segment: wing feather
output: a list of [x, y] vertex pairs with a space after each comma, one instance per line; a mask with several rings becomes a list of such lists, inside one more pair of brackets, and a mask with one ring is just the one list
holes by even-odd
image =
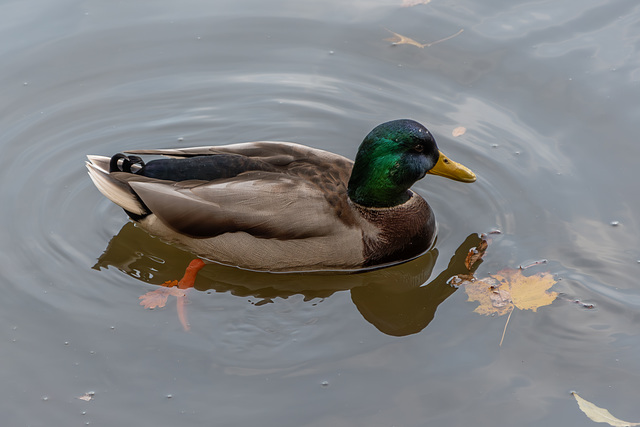
[[332, 207], [320, 190], [299, 177], [261, 171], [245, 173], [235, 178], [206, 183], [188, 182], [176, 184], [161, 182], [146, 182], [130, 181], [129, 184], [151, 211], [165, 224], [178, 232], [201, 238], [211, 237], [228, 232], [244, 231], [257, 237], [283, 239], [294, 239], [329, 235], [340, 225]]

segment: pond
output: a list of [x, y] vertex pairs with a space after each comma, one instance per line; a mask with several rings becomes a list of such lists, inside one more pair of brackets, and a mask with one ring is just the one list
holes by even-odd
[[[2, 92], [0, 122], [2, 221], [0, 336], [3, 341], [0, 398], [5, 425], [101, 425], [332, 426], [589, 425], [571, 390], [623, 420], [640, 421], [636, 400], [640, 389], [640, 201], [637, 176], [640, 148], [635, 139], [640, 129], [640, 3], [630, 0], [475, 2], [466, 0], [264, 1], [107, 2], [62, 0], [53, 3], [36, 0], [0, 4]], [[412, 187], [431, 204], [440, 225], [435, 250], [407, 264], [361, 274], [297, 275], [258, 273], [208, 263], [184, 298], [169, 297], [164, 308], [144, 309], [139, 298], [164, 282], [180, 278], [193, 255], [147, 234], [128, 220], [125, 213], [95, 190], [84, 165], [87, 154], [111, 155], [124, 150], [217, 145], [256, 140], [293, 141], [354, 158], [359, 143], [375, 125], [397, 118], [413, 118], [429, 128], [444, 153], [475, 171], [479, 180], [469, 185], [429, 175]], [[464, 260], [484, 232], [490, 242], [474, 276], [482, 280], [525, 265], [524, 276], [550, 275], [557, 296], [551, 304], [506, 315], [478, 313], [464, 285], [455, 286], [450, 277], [465, 271]]]

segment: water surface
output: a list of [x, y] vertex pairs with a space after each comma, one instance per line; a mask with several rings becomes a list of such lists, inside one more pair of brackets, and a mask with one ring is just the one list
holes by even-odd
[[[6, 2], [1, 5], [2, 96], [0, 100], [1, 192], [4, 201], [0, 264], [4, 298], [0, 299], [2, 359], [0, 398], [6, 425], [120, 425], [411, 426], [506, 425], [588, 425], [568, 391], [573, 390], [624, 420], [640, 421], [635, 401], [639, 392], [640, 254], [639, 194], [637, 189], [640, 7], [635, 1], [496, 2], [437, 1], [404, 8], [401, 0], [357, 2], [215, 1], [110, 3], [66, 1], [36, 3]], [[472, 186], [430, 176], [413, 187], [430, 202], [441, 225], [436, 250], [409, 264], [363, 275], [307, 277], [257, 274], [211, 265], [203, 270], [188, 298], [189, 333], [178, 322], [175, 297], [163, 309], [144, 310], [137, 297], [180, 275], [191, 255], [149, 236], [129, 223], [121, 210], [99, 194], [85, 174], [85, 154], [109, 155], [127, 149], [197, 146], [267, 139], [294, 141], [352, 157], [365, 134], [378, 123], [406, 116], [426, 124], [447, 156], [472, 168], [479, 178]], [[450, 287], [445, 280], [460, 267], [459, 254], [481, 233], [499, 229], [476, 276], [542, 259], [549, 261], [529, 271], [553, 273], [560, 298], [535, 312], [513, 312], [502, 347], [498, 346], [506, 318], [479, 316], [463, 290]], [[428, 44], [460, 32], [458, 36], [423, 48], [387, 42], [392, 31]], [[467, 128], [464, 136], [451, 135], [459, 125]], [[90, 403], [77, 398], [94, 391]]]

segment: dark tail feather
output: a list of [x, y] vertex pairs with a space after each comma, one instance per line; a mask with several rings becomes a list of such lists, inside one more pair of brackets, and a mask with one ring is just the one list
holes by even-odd
[[[144, 161], [138, 156], [127, 156], [121, 153], [118, 153], [111, 157], [109, 165], [109, 172], [120, 172], [135, 173], [145, 165]], [[151, 213], [150, 209], [146, 206], [142, 200], [136, 195], [138, 201], [145, 210], [146, 212], [139, 214], [124, 209], [128, 216], [135, 221], [139, 221], [147, 216]], [[132, 165], [140, 165], [136, 172], [132, 171]]]
[[140, 165], [141, 168], [145, 165], [144, 161], [138, 156], [127, 156], [121, 153], [118, 153], [111, 157], [109, 168], [109, 172], [119, 172], [136, 173], [132, 169], [132, 165]]

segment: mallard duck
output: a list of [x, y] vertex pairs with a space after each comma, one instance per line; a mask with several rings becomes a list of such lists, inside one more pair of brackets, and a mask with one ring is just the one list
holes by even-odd
[[[294, 143], [261, 141], [227, 145], [176, 149], [134, 150], [108, 157], [89, 155], [87, 165], [91, 179], [102, 194], [125, 210], [130, 218], [151, 234], [182, 246], [196, 255], [215, 262], [247, 269], [265, 271], [354, 270], [376, 268], [407, 261], [421, 255], [432, 246], [436, 233], [436, 223], [433, 211], [425, 200], [409, 188], [428, 173], [464, 182], [473, 182], [476, 178], [473, 172], [441, 154], [430, 131], [416, 121], [404, 119], [379, 124], [366, 136], [359, 148], [354, 162], [340, 155]], [[171, 157], [144, 162], [139, 155], [159, 155]]]

